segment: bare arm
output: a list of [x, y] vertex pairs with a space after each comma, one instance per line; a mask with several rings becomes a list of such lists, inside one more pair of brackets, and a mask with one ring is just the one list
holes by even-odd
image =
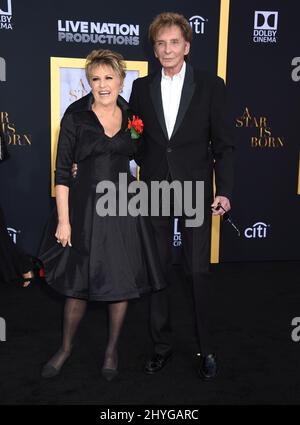
[[69, 187], [62, 185], [58, 185], [55, 187], [56, 195], [56, 201], [58, 216], [58, 223], [55, 235], [57, 239], [62, 245], [64, 248], [67, 244], [71, 247], [71, 229], [69, 217], [69, 208], [68, 204], [69, 192]]

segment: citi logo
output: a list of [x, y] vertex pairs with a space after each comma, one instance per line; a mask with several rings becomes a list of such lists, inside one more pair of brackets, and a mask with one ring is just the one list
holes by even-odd
[[7, 230], [14, 243], [16, 244], [17, 240], [17, 236], [20, 232], [20, 230], [17, 230], [13, 228], [8, 227]]
[[0, 57], [0, 81], [5, 82], [6, 80], [6, 62], [4, 58]]
[[270, 226], [262, 222], [257, 222], [251, 227], [246, 228], [244, 232], [245, 237], [249, 239], [254, 238], [260, 238], [258, 239], [266, 238], [267, 236], [267, 231]]
[[278, 22], [278, 12], [272, 11], [255, 11], [254, 24], [254, 29], [259, 30], [277, 30]]
[[194, 16], [190, 18], [189, 19], [190, 25], [193, 30], [196, 34], [204, 34], [205, 30], [205, 23], [209, 20], [197, 15]]

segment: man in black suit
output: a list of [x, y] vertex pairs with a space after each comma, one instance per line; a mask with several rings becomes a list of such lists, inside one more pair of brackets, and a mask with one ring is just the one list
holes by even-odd
[[[201, 227], [182, 227], [183, 245], [189, 273], [192, 279], [198, 339], [200, 352], [198, 367], [198, 373], [205, 381], [215, 377], [217, 370], [216, 358], [210, 339], [206, 312], [213, 307], [207, 304], [207, 295], [209, 288], [209, 270], [211, 223], [211, 214], [220, 215], [229, 210], [233, 183], [233, 148], [226, 121], [225, 86], [221, 78], [194, 69], [186, 60], [189, 53], [192, 36], [192, 30], [187, 20], [181, 15], [173, 13], [162, 13], [155, 18], [149, 29], [149, 38], [153, 45], [155, 55], [163, 68], [156, 73], [134, 81], [130, 101], [131, 107], [144, 123], [144, 128], [142, 148], [137, 157], [137, 161], [140, 166], [140, 179], [149, 184], [153, 181], [200, 181], [204, 181], [204, 221]], [[150, 316], [151, 333], [154, 344], [154, 352], [152, 357], [146, 364], [145, 369], [146, 373], [152, 374], [162, 369], [171, 357], [172, 347], [168, 302], [168, 289], [151, 295]], [[163, 269], [168, 277], [172, 258], [172, 249], [173, 217], [160, 216], [151, 218]], [[213, 168], [216, 176], [216, 195], [213, 199]]]

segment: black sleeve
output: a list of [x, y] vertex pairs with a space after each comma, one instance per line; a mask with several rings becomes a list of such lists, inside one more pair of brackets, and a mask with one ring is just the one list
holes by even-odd
[[129, 101], [130, 107], [134, 113], [138, 114], [139, 109], [138, 94], [137, 85], [137, 81], [135, 80], [132, 85], [132, 89]]
[[213, 88], [211, 106], [211, 135], [212, 149], [215, 162], [216, 188], [216, 195], [225, 196], [230, 199], [232, 198], [233, 184], [233, 155], [234, 147], [230, 130], [230, 126], [228, 121], [226, 101], [226, 90], [224, 82], [219, 76], [216, 80]]
[[71, 174], [71, 168], [74, 161], [74, 149], [76, 137], [75, 126], [73, 121], [72, 114], [68, 113], [62, 118], [61, 125], [58, 143], [56, 163], [55, 180], [55, 185], [59, 185], [70, 186]]
[[9, 154], [8, 152], [6, 139], [8, 138], [6, 136], [0, 127], [0, 162], [5, 160], [9, 158]]
[[[139, 99], [138, 92], [139, 94], [138, 84], [138, 80], [135, 80], [132, 85], [132, 89], [129, 101], [130, 107], [135, 115], [137, 115], [142, 119], [140, 115]], [[144, 149], [145, 145], [143, 141], [143, 136], [141, 136], [136, 144], [136, 151], [133, 158], [138, 165], [141, 166], [142, 160], [144, 153]]]

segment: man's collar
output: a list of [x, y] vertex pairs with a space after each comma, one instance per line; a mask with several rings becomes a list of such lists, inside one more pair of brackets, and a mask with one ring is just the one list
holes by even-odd
[[[180, 72], [176, 74], [172, 77], [180, 78], [178, 79], [184, 80], [186, 69], [186, 62], [184, 61], [180, 71], [178, 71]], [[161, 71], [162, 77], [162, 79], [168, 80], [172, 78], [165, 74], [164, 68], [163, 67]]]

